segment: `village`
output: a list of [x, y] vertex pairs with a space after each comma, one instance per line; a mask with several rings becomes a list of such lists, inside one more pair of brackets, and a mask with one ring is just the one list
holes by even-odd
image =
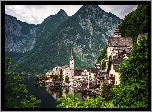
[[[38, 84], [44, 84], [45, 82], [46, 87], [66, 87], [79, 88], [88, 92], [91, 91], [96, 90], [95, 93], [100, 95], [103, 82], [111, 86], [112, 87], [115, 85], [119, 85], [120, 83], [120, 74], [118, 71], [119, 66], [122, 61], [128, 58], [129, 55], [132, 50], [133, 42], [132, 37], [121, 37], [121, 33], [120, 33], [118, 28], [116, 28], [114, 32], [114, 36], [109, 38], [108, 45], [106, 46], [107, 58], [106, 60], [101, 60], [101, 64], [99, 63], [95, 64], [95, 66], [90, 68], [80, 69], [74, 69], [74, 63], [73, 50], [71, 47], [70, 64], [70, 65], [61, 66], [57, 66], [51, 71], [46, 73], [46, 80], [38, 80], [38, 76], [36, 82]], [[106, 69], [102, 71], [100, 67], [103, 62], [106, 62]], [[56, 80], [55, 75], [59, 77], [62, 77], [62, 80], [58, 81]], [[142, 36], [143, 35], [139, 34], [137, 39], [137, 43], [138, 41]]]

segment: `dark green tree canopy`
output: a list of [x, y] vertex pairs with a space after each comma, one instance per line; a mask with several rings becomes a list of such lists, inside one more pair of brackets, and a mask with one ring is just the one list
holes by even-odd
[[122, 33], [122, 37], [133, 37], [134, 44], [136, 42], [138, 34], [140, 34], [147, 33], [148, 31], [148, 5], [138, 5], [137, 9], [128, 14], [122, 21], [118, 27], [119, 28], [121, 33]]

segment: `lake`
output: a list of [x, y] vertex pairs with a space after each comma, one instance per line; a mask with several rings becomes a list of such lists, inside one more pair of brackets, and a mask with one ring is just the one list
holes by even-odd
[[[82, 102], [84, 99], [84, 97], [82, 97], [81, 90], [72, 88], [70, 87], [69, 89], [67, 88], [68, 89], [64, 88], [58, 88], [54, 90], [53, 88], [49, 87], [41, 87], [36, 85], [35, 82], [35, 76], [31, 75], [29, 76], [22, 76], [23, 83], [25, 84], [28, 90], [28, 94], [31, 95], [37, 96], [35, 97], [39, 100], [41, 100], [41, 103], [40, 108], [56, 108], [56, 105], [58, 104], [55, 103], [57, 99], [63, 95], [64, 94], [69, 93], [75, 95], [73, 94], [80, 93], [79, 97], [78, 95], [78, 100], [79, 98]], [[87, 97], [88, 99], [88, 96], [84, 96]]]

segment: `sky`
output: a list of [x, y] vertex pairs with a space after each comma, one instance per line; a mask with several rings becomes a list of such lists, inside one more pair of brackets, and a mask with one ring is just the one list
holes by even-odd
[[[48, 16], [57, 14], [60, 10], [61, 9], [62, 9], [66, 12], [68, 16], [71, 16], [75, 14], [82, 6], [83, 5], [5, 5], [5, 13], [12, 16], [16, 17], [19, 20], [23, 22], [26, 22], [30, 24], [41, 24], [45, 18], [49, 17]], [[130, 12], [133, 10], [135, 10], [137, 7], [137, 5], [98, 5], [100, 8], [107, 12], [110, 12], [114, 14], [122, 19]]]

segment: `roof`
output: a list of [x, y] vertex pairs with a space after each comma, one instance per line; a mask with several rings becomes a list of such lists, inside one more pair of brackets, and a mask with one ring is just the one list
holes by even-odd
[[113, 67], [116, 72], [118, 72], [118, 70], [120, 63], [124, 60], [122, 59], [118, 59], [120, 60], [116, 59], [113, 59], [112, 61]]
[[124, 60], [122, 59], [113, 59], [112, 62], [113, 65], [118, 65]]
[[96, 68], [86, 68], [87, 71], [92, 73], [96, 73], [99, 72], [100, 69]]
[[118, 33], [120, 32], [118, 28], [116, 28], [114, 32], [115, 33], [119, 32]]
[[74, 76], [81, 76], [83, 71], [84, 70], [75, 70], [74, 72]]
[[133, 46], [133, 42], [132, 37], [110, 37], [108, 42], [108, 46], [112, 47], [116, 47], [117, 45], [117, 47], [126, 46]]
[[108, 71], [106, 70], [100, 70], [100, 72], [105, 73]]
[[117, 72], [118, 72], [119, 65], [113, 65], [113, 67], [116, 73]]

